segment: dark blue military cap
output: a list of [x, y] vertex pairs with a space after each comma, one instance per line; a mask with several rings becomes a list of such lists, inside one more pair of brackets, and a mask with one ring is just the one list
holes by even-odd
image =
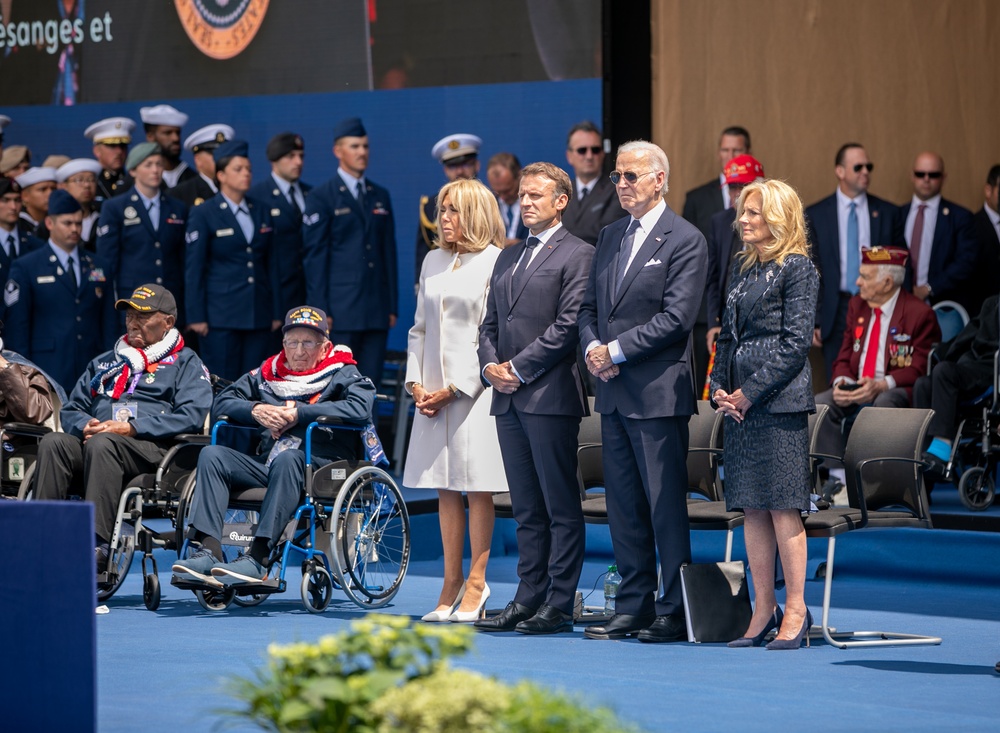
[[70, 194], [66, 191], [61, 189], [55, 189], [50, 195], [48, 205], [48, 216], [53, 217], [63, 215], [76, 213], [82, 210], [80, 203]]
[[213, 153], [214, 160], [218, 164], [222, 159], [237, 156], [244, 157], [248, 157], [248, 145], [247, 141], [241, 140], [229, 140], [220, 143]]
[[361, 119], [357, 117], [352, 117], [340, 121], [334, 128], [334, 142], [343, 137], [351, 136], [352, 137], [365, 137], [367, 133]]

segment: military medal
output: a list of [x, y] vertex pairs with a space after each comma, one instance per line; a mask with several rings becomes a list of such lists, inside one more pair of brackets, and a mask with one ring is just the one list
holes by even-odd
[[900, 366], [898, 353], [899, 353], [899, 345], [894, 343], [889, 345], [890, 359], [890, 367]]
[[153, 384], [155, 380], [154, 374], [150, 373], [148, 373], [143, 381], [147, 384]]
[[[861, 324], [855, 328], [854, 332], [855, 338], [854, 337], [853, 351], [858, 353], [861, 349], [861, 339], [864, 333], [864, 328]], [[859, 323], [861, 323], [861, 319], [859, 319]]]

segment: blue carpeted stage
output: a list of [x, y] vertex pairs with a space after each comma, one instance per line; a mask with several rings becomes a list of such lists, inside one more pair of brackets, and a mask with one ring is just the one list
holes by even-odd
[[[995, 731], [1000, 720], [996, 702], [1000, 677], [992, 670], [1000, 655], [1000, 535], [987, 533], [901, 530], [853, 534], [839, 541], [831, 623], [842, 628], [880, 628], [942, 636], [943, 645], [840, 651], [819, 642], [796, 653], [774, 653], [759, 649], [729, 649], [722, 645], [644, 645], [634, 641], [608, 642], [585, 640], [580, 626], [574, 634], [529, 638], [517, 634], [479, 635], [475, 652], [458, 665], [510, 681], [526, 677], [609, 704], [650, 731], [776, 731]], [[272, 597], [258, 607], [210, 614], [203, 611], [192, 595], [169, 586], [170, 555], [159, 558], [165, 598], [155, 614], [143, 608], [138, 564], [97, 622], [99, 731], [218, 731], [235, 703], [224, 691], [229, 675], [251, 675], [262, 660], [268, 643], [311, 639], [340, 630], [364, 612], [338, 593], [325, 614], [306, 613], [295, 591]], [[435, 514], [413, 517], [415, 556], [405, 583], [387, 613], [419, 616], [434, 604], [439, 590], [440, 559], [425, 559], [438, 541]], [[509, 519], [498, 521], [494, 554], [490, 564], [491, 608], [503, 608], [516, 586], [515, 556], [501, 554], [514, 529]], [[590, 552], [580, 589], [586, 594], [605, 569], [610, 543], [605, 527], [587, 527]], [[723, 533], [700, 532], [692, 534], [695, 562], [719, 560], [723, 551]], [[822, 581], [807, 584], [807, 599], [815, 615], [821, 606]], [[825, 557], [825, 542], [810, 546], [811, 559]], [[599, 589], [587, 599], [588, 606], [603, 602]], [[742, 536], [736, 537], [735, 555], [743, 555]], [[224, 730], [254, 730], [241, 722]]]

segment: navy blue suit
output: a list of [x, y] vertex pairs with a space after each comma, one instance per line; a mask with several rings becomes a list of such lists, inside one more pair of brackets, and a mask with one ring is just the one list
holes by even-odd
[[976, 293], [978, 302], [983, 303], [989, 297], [1000, 291], [1000, 237], [988, 215], [985, 206], [974, 214], [973, 224], [979, 252], [979, 262], [977, 266], [972, 289]]
[[[577, 478], [577, 449], [580, 418], [590, 413], [577, 359], [578, 343], [577, 319], [595, 249], [563, 227], [553, 233], [527, 266], [519, 261], [526, 249], [523, 243], [506, 248], [498, 257], [491, 280], [486, 311], [480, 330], [478, 354], [481, 370], [491, 363], [511, 362], [524, 383], [511, 395], [493, 391], [491, 414], [497, 417], [497, 428], [517, 531], [519, 587], [513, 600], [536, 610], [543, 602], [571, 615], [584, 557], [585, 528]], [[512, 283], [515, 266], [524, 273], [516, 290]]]
[[[847, 303], [850, 299], [850, 293], [841, 293], [839, 284], [841, 276], [839, 227], [836, 192], [830, 196], [806, 208], [805, 215], [812, 256], [820, 275], [820, 291], [816, 322], [821, 331], [824, 356], [828, 376], [832, 371], [832, 365], [839, 351], [846, 322]], [[903, 229], [904, 220], [899, 217], [899, 208], [868, 193], [867, 197], [871, 246], [906, 246]], [[849, 288], [853, 291], [853, 283], [848, 283]]]
[[710, 234], [708, 238], [708, 269], [706, 285], [707, 319], [708, 328], [721, 327], [726, 295], [728, 291], [728, 281], [733, 257], [742, 249], [742, 239], [733, 227], [736, 220], [736, 212], [733, 207], [714, 214], [711, 219]]
[[390, 315], [398, 315], [397, 257], [394, 220], [389, 191], [365, 178], [367, 212], [363, 212], [358, 201], [336, 173], [330, 180], [314, 189], [306, 200], [303, 234], [306, 302], [325, 311], [332, 320], [331, 340], [351, 346], [359, 370], [378, 386], [383, 366]]
[[124, 194], [113, 198], [104, 203], [97, 226], [97, 254], [111, 265], [109, 279], [114, 283], [118, 298], [128, 297], [139, 285], [147, 283], [162, 284], [174, 295], [178, 305], [178, 314], [183, 319], [185, 233], [188, 207], [177, 199], [158, 193], [159, 227], [154, 229], [143, 201], [134, 187]]
[[[620, 374], [606, 382], [596, 380], [596, 409], [602, 416], [603, 465], [606, 483], [608, 515], [615, 555], [622, 580], [616, 602], [616, 613], [639, 615], [683, 614], [679, 572], [681, 564], [690, 561], [690, 539], [686, 504], [687, 478], [688, 417], [696, 410], [691, 370], [690, 335], [702, 302], [707, 266], [706, 239], [696, 228], [667, 207], [635, 255], [616, 294], [614, 288], [618, 252], [631, 218], [625, 217], [601, 231], [579, 318], [580, 342], [584, 349], [594, 340], [606, 345], [617, 339], [625, 360], [620, 366]], [[664, 595], [654, 599], [657, 587], [657, 553], [661, 564]]]
[[188, 324], [208, 322], [209, 336], [200, 339], [201, 355], [210, 371], [231, 380], [259, 365], [269, 354], [272, 321], [284, 319], [278, 303], [277, 269], [274, 265], [275, 254], [272, 244], [273, 225], [268, 207], [248, 197], [244, 200], [254, 224], [253, 238], [247, 241], [235, 215], [220, 193], [191, 210], [188, 224], [185, 275]]
[[112, 284], [107, 274], [110, 268], [104, 261], [77, 248], [76, 254], [80, 259], [81, 282], [79, 288], [74, 288], [70, 273], [63, 271], [49, 246], [44, 246], [14, 261], [3, 295], [7, 308], [4, 338], [6, 347], [23, 355], [35, 363], [62, 386], [73, 385], [93, 357], [110, 347], [119, 335]]
[[[279, 309], [282, 314], [293, 308], [307, 304], [303, 261], [302, 213], [288, 201], [276, 184], [272, 175], [256, 184], [249, 190], [247, 195], [259, 201], [269, 209], [274, 229], [272, 236], [274, 251], [280, 255], [276, 258], [279, 283]], [[300, 181], [297, 183], [306, 201], [312, 187]]]
[[[23, 256], [42, 247], [46, 243], [35, 237], [32, 228], [22, 218], [16, 223], [18, 243], [18, 256]], [[10, 268], [14, 259], [7, 255], [5, 249], [0, 245], [0, 281], [5, 283], [10, 273]], [[6, 303], [0, 298], [0, 325], [6, 319]], [[0, 230], [0, 242], [5, 242], [8, 234], [5, 230]]]
[[[929, 299], [932, 304], [945, 300], [956, 301], [965, 307], [971, 315], [977, 312], [982, 303], [972, 285], [979, 258], [979, 249], [973, 226], [973, 215], [968, 209], [942, 198], [939, 203], [931, 248], [931, 256], [928, 272], [928, 281], [933, 293]], [[912, 289], [914, 263], [910, 261], [907, 268], [907, 280], [904, 287]], [[904, 227], [913, 201], [899, 208]]]

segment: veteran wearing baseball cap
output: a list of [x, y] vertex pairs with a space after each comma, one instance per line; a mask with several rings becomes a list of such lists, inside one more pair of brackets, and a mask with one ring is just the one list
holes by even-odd
[[214, 196], [218, 191], [215, 175], [215, 167], [214, 152], [219, 145], [234, 138], [235, 134], [234, 128], [224, 124], [212, 124], [195, 130], [184, 142], [184, 148], [192, 153], [197, 174], [179, 184], [171, 191], [171, 195], [185, 203], [189, 207], [197, 206]]

